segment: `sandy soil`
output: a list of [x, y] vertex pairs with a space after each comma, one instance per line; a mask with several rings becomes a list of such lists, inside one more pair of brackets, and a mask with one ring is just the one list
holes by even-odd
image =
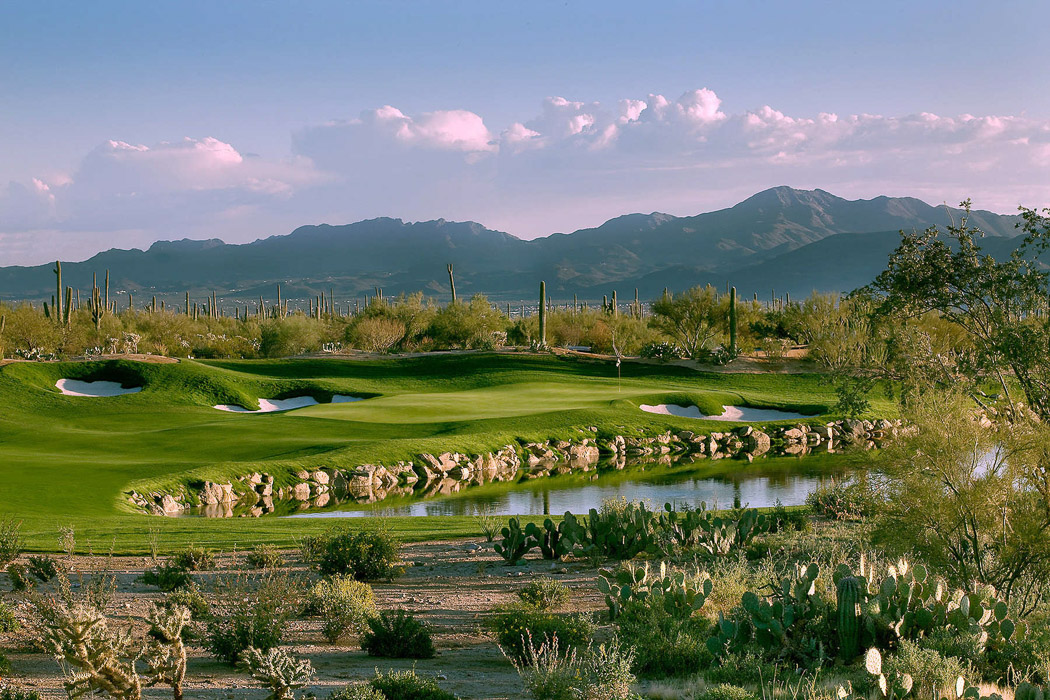
[[[594, 585], [596, 570], [581, 562], [553, 563], [531, 558], [523, 565], [508, 568], [483, 539], [475, 539], [409, 545], [404, 548], [405, 574], [392, 583], [378, 583], [373, 586], [379, 608], [405, 608], [432, 624], [438, 654], [434, 659], [417, 661], [367, 657], [355, 639], [332, 646], [322, 638], [320, 619], [300, 619], [292, 622], [286, 640], [288, 650], [311, 660], [318, 672], [317, 682], [309, 688], [321, 698], [346, 684], [371, 678], [376, 670], [409, 669], [437, 678], [440, 685], [464, 698], [522, 698], [519, 677], [488, 634], [484, 623], [494, 606], [517, 601], [516, 591], [536, 576], [551, 575], [569, 586], [573, 594], [568, 609], [576, 611], [605, 611], [604, 601]], [[135, 580], [151, 563], [147, 557], [76, 557], [71, 561], [59, 559], [74, 571], [108, 571], [117, 574], [118, 590], [109, 612], [114, 617], [143, 618], [150, 604], [164, 595]], [[263, 699], [267, 694], [250, 677], [216, 661], [200, 648], [192, 646], [187, 677], [186, 698]], [[25, 623], [22, 630], [0, 641], [13, 666], [12, 682], [17, 687], [31, 688], [48, 698], [65, 698], [58, 663], [34, 649], [35, 636]], [[205, 586], [214, 575], [243, 566], [242, 555], [226, 554], [218, 557], [219, 571], [198, 574]], [[28, 605], [10, 592], [10, 583], [3, 577], [3, 597], [23, 622], [28, 620]], [[314, 577], [300, 562], [296, 552], [284, 552], [291, 572]], [[171, 697], [170, 689], [148, 689], [147, 698]]]

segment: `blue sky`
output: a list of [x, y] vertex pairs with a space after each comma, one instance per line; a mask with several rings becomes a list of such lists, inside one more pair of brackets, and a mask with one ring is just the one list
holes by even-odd
[[936, 203], [972, 196], [977, 205], [999, 210], [1050, 204], [1050, 57], [1042, 34], [1050, 19], [1050, 2], [840, 2], [536, 2], [522, 3], [410, 2], [5, 2], [0, 8], [0, 264], [82, 257], [100, 248], [188, 236], [242, 241], [282, 233], [304, 223], [342, 223], [372, 216], [471, 219], [527, 237], [592, 225], [624, 212], [659, 210], [684, 215], [725, 206], [771, 184], [824, 188], [844, 196], [915, 195]]

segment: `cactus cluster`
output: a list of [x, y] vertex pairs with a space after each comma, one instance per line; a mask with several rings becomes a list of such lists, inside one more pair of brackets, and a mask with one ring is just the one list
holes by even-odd
[[610, 620], [615, 620], [628, 602], [635, 601], [652, 600], [655, 605], [662, 607], [667, 614], [676, 619], [686, 619], [703, 608], [712, 590], [712, 580], [698, 571], [689, 574], [680, 570], [676, 571], [668, 568], [665, 562], [661, 562], [658, 574], [651, 571], [648, 562], [640, 566], [629, 565], [616, 571], [602, 570], [597, 581], [598, 590], [605, 595], [610, 614]]
[[507, 526], [501, 529], [502, 541], [494, 544], [494, 549], [508, 564], [513, 565], [519, 562], [532, 548], [534, 544], [526, 535], [517, 518], [511, 518]]
[[720, 516], [706, 510], [706, 503], [702, 502], [698, 508], [676, 510], [669, 504], [665, 505], [665, 513], [660, 516], [661, 526], [669, 535], [673, 544], [679, 547], [690, 549], [699, 549], [711, 556], [723, 556], [734, 550], [746, 548], [756, 536], [769, 531], [771, 524], [768, 518], [756, 509], [744, 509]]

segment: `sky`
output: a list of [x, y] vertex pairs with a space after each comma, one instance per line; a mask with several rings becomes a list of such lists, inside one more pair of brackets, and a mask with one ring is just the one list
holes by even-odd
[[318, 223], [342, 224], [383, 215], [414, 220], [470, 220], [526, 238], [589, 227], [631, 211], [690, 215], [725, 207], [773, 185], [820, 188], [849, 199], [912, 195], [934, 204], [972, 198], [976, 207], [1002, 212], [1050, 205], [1050, 48], [1044, 38], [1050, 5], [1042, 0], [816, 1], [719, 0], [682, 2], [356, 2], [196, 2], [50, 2], [7, 0], [0, 4], [0, 266], [83, 259], [111, 247], [144, 247], [157, 240], [207, 237], [242, 243]]

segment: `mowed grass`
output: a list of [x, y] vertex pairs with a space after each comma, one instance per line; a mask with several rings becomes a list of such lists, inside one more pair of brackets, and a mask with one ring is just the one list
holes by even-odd
[[[58, 528], [73, 525], [84, 548], [90, 543], [94, 550], [145, 551], [151, 529], [165, 548], [191, 542], [226, 548], [264, 541], [284, 545], [332, 524], [275, 518], [215, 520], [145, 516], [131, 511], [124, 495], [128, 490], [150, 491], [199, 479], [223, 480], [259, 470], [274, 474], [279, 484], [292, 482], [294, 470], [414, 458], [417, 453], [450, 450], [482, 452], [519, 440], [580, 437], [582, 429], [595, 425], [603, 436], [679, 428], [698, 429], [726, 424], [647, 414], [638, 409], [639, 403], [694, 403], [706, 412], [719, 412], [723, 403], [780, 408], [808, 413], [826, 413], [834, 402], [832, 389], [816, 375], [698, 373], [684, 368], [625, 363], [619, 380], [611, 363], [532, 355], [466, 354], [383, 360], [184, 361], [178, 364], [148, 364], [120, 361], [81, 363], [17, 363], [0, 368], [0, 516], [18, 517], [33, 549], [55, 549]], [[357, 403], [320, 405], [286, 413], [259, 415], [224, 413], [211, 407], [224, 402], [256, 408], [258, 399], [310, 395], [325, 403], [336, 393], [370, 397]], [[408, 540], [476, 534], [471, 518], [385, 518], [383, 523]], [[126, 386], [143, 386], [141, 393], [109, 398], [64, 397], [54, 386], [60, 378], [120, 381]]]

